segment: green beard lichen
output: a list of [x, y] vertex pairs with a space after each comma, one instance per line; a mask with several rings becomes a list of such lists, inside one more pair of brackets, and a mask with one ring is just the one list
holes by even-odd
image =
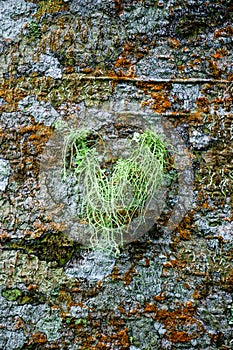
[[[77, 195], [80, 207], [80, 220], [91, 228], [90, 246], [94, 249], [113, 250], [117, 251], [119, 246], [123, 245], [123, 230], [127, 230], [127, 226], [131, 224], [134, 219], [136, 219], [136, 225], [135, 230], [145, 219], [146, 211], [155, 195], [164, 178], [168, 151], [166, 144], [153, 130], [147, 130], [142, 133], [134, 133], [134, 137], [129, 141], [131, 152], [128, 158], [119, 158], [106, 161], [107, 150], [102, 139], [98, 135], [94, 135], [92, 131], [82, 129], [80, 130], [71, 130], [66, 138], [63, 156], [63, 172], [65, 180], [70, 173], [75, 175], [82, 189], [81, 195]], [[100, 143], [105, 146], [102, 156], [98, 153], [97, 148]]]

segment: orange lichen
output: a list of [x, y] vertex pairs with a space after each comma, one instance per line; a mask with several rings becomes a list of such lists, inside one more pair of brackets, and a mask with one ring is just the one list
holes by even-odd
[[199, 111], [200, 109], [203, 112], [208, 112], [210, 107], [210, 104], [208, 98], [204, 97], [198, 97], [196, 101]]
[[181, 44], [181, 42], [177, 39], [171, 37], [169, 38], [168, 39], [168, 44], [171, 48], [175, 49], [176, 48], [180, 48]]
[[209, 68], [214, 78], [217, 79], [221, 78], [221, 77], [223, 73], [223, 68], [222, 70], [221, 66], [218, 66], [218, 62], [217, 62], [214, 60], [209, 59], [208, 61], [209, 63]]
[[2, 243], [10, 239], [11, 236], [6, 232], [8, 231], [3, 230], [0, 226], [0, 242]]
[[187, 264], [186, 261], [183, 260], [171, 259], [171, 263], [173, 267], [177, 267], [177, 268], [181, 269], [185, 268]]
[[232, 36], [233, 34], [233, 27], [229, 25], [228, 26], [221, 28], [217, 29], [214, 33], [214, 37], [215, 39], [219, 37], [225, 37]]
[[133, 264], [127, 272], [125, 272], [122, 278], [122, 281], [123, 279], [125, 285], [129, 285], [130, 284], [132, 280], [134, 275], [137, 274], [137, 273], [135, 269], [136, 264], [137, 263]]
[[150, 266], [150, 259], [149, 258], [145, 258], [145, 266], [148, 267]]
[[28, 291], [35, 290], [33, 291], [38, 290], [38, 285], [34, 285], [33, 283], [33, 285], [31, 284], [27, 286]]
[[[165, 338], [174, 343], [182, 342], [186, 342], [199, 337], [203, 330], [202, 324], [197, 320], [193, 317], [195, 312], [195, 310], [191, 304], [185, 306], [181, 306], [181, 308], [170, 312], [165, 310], [156, 310], [156, 314], [153, 318], [157, 321], [161, 322], [163, 324], [167, 331], [164, 336]], [[194, 323], [198, 329], [192, 332], [189, 332], [189, 329]], [[185, 330], [180, 330], [183, 328]]]
[[166, 298], [166, 296], [162, 293], [160, 293], [160, 294], [153, 297], [154, 300], [158, 302], [164, 301]]
[[125, 57], [121, 57], [117, 59], [115, 63], [115, 66], [118, 67], [123, 67], [123, 68], [127, 67], [127, 68], [131, 66], [132, 64], [129, 59], [128, 61]]
[[142, 106], [148, 106], [153, 110], [158, 113], [162, 113], [166, 112], [166, 110], [171, 108], [171, 103], [168, 96], [168, 85], [166, 88], [166, 84], [162, 83], [158, 83], [154, 84], [149, 82], [145, 83], [146, 82], [138, 82], [137, 85], [140, 89], [142, 89], [145, 95], [150, 95], [151, 98], [141, 103]]
[[185, 240], [189, 239], [189, 238], [191, 234], [190, 230], [179, 228], [179, 234], [181, 239]]
[[21, 77], [17, 79], [8, 78], [10, 79], [3, 80], [0, 84], [0, 97], [4, 98], [6, 102], [11, 105], [3, 105], [2, 108], [6, 108], [9, 109], [9, 112], [17, 109], [17, 104], [15, 103], [22, 99], [28, 95], [28, 91], [25, 87], [25, 77]]
[[[180, 308], [173, 311], [161, 310], [157, 308], [156, 304], [150, 303], [146, 303], [144, 307], [143, 313], [150, 313], [152, 318], [157, 321], [164, 325], [166, 332], [164, 335], [165, 338], [174, 343], [182, 342], [186, 342], [199, 337], [203, 331], [203, 327], [201, 323], [194, 317], [195, 309], [192, 302], [188, 301], [185, 305], [180, 305]], [[190, 327], [195, 324], [196, 331], [190, 332]], [[137, 311], [138, 316], [142, 313], [139, 308]], [[160, 299], [156, 300], [160, 302]], [[129, 314], [132, 315], [132, 313]]]
[[212, 57], [216, 59], [220, 59], [224, 57], [223, 56], [221, 53], [217, 52], [214, 54], [212, 54]]
[[158, 113], [163, 113], [172, 106], [170, 101], [163, 93], [151, 92], [151, 95], [152, 99], [145, 101], [140, 104], [143, 106], [148, 105], [151, 109]]
[[[28, 173], [33, 173], [34, 177], [37, 178], [39, 174], [39, 166], [37, 156], [43, 152], [46, 143], [53, 132], [51, 128], [43, 125], [34, 124], [21, 127], [17, 127], [10, 129], [6, 132], [0, 130], [0, 134], [3, 152], [8, 152], [9, 144], [14, 145], [14, 147], [20, 154], [20, 161], [17, 157], [12, 163], [12, 166], [15, 171], [12, 176], [12, 179], [16, 179], [21, 181]], [[33, 122], [33, 118], [29, 118], [28, 122]]]
[[174, 266], [171, 264], [173, 263], [166, 261], [168, 262], [163, 263], [163, 266], [167, 268]]
[[[231, 269], [227, 275], [226, 276], [225, 278], [224, 276], [223, 283], [224, 289], [229, 291], [230, 292], [231, 292], [233, 284], [233, 269]], [[232, 255], [233, 251], [232, 253], [231, 251], [231, 257]]]
[[185, 240], [189, 240], [191, 237], [193, 226], [193, 222], [194, 212], [192, 209], [189, 214], [185, 216], [179, 225], [176, 230], [178, 232], [179, 236], [180, 239]]
[[118, 306], [118, 311], [119, 309], [120, 313], [125, 314], [126, 313], [125, 309], [121, 306]]
[[[137, 35], [135, 33], [135, 40], [125, 42], [123, 46], [123, 50], [121, 54], [116, 60], [115, 64], [116, 68], [126, 68], [130, 71], [128, 71], [127, 76], [129, 76], [129, 72], [131, 72], [130, 76], [134, 76], [135, 72], [134, 64], [137, 62], [147, 54], [148, 54], [149, 50], [146, 44], [148, 43], [144, 42], [143, 38], [139, 38], [140, 44], [136, 43], [137, 39]], [[153, 45], [152, 42], [150, 46]], [[126, 73], [122, 72], [124, 76], [124, 74]], [[116, 73], [119, 74], [119, 71]]]
[[156, 305], [154, 304], [148, 303], [150, 304], [146, 304], [144, 308], [144, 312], [150, 312], [148, 313], [152, 312], [156, 312], [157, 310]]
[[121, 0], [114, 0], [115, 5], [115, 9], [116, 11], [118, 16], [122, 14], [123, 12], [123, 8]]
[[192, 293], [194, 294], [192, 295], [194, 299], [201, 299], [202, 297], [198, 290], [196, 290]]
[[114, 280], [116, 280], [120, 279], [119, 274], [119, 268], [116, 266], [115, 265], [112, 271], [111, 276]]
[[176, 68], [178, 68], [178, 71], [182, 73], [184, 71], [185, 67], [184, 65], [180, 65]]
[[16, 323], [14, 327], [14, 330], [17, 330], [25, 327], [25, 324], [22, 318], [20, 317], [18, 317]]
[[208, 209], [213, 210], [213, 208], [207, 203], [209, 202], [203, 202], [202, 205], [203, 210], [204, 209]]
[[40, 332], [36, 333], [32, 334], [32, 335], [27, 344], [27, 345], [36, 344], [34, 345], [39, 344], [43, 344], [47, 342], [47, 338], [45, 334]]
[[[128, 349], [130, 344], [128, 334], [128, 328], [122, 328], [122, 321], [118, 319], [111, 319], [110, 322], [111, 322], [113, 327], [116, 331], [114, 331], [110, 334], [106, 334], [103, 332], [97, 332], [93, 335], [88, 334], [86, 331], [80, 328], [75, 330], [79, 335], [79, 340], [81, 339], [85, 339], [85, 340], [82, 345], [81, 349], [88, 349], [92, 350], [97, 349], [111, 349], [113, 345], [114, 345], [121, 348], [119, 349]], [[97, 325], [100, 326], [100, 322], [97, 322]], [[94, 322], [96, 325], [96, 321], [92, 322], [94, 327]], [[91, 344], [95, 343], [95, 345]]]
[[126, 329], [121, 330], [117, 333], [117, 337], [119, 341], [119, 345], [123, 346], [122, 347], [122, 349], [127, 348], [130, 344], [128, 334], [128, 328], [124, 328]]

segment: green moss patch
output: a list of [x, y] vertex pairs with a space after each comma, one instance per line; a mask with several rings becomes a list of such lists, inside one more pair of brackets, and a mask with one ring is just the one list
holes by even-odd
[[1, 294], [2, 294], [2, 295], [6, 300], [11, 301], [15, 301], [22, 295], [22, 291], [17, 288], [10, 288], [8, 289], [4, 289]]
[[27, 253], [35, 255], [41, 260], [48, 262], [56, 262], [58, 266], [64, 266], [71, 257], [74, 252], [77, 248], [72, 241], [68, 239], [66, 235], [62, 233], [50, 232], [45, 234], [41, 237], [37, 239], [31, 240], [21, 240], [17, 242], [10, 242], [9, 245], [12, 248], [25, 250]]

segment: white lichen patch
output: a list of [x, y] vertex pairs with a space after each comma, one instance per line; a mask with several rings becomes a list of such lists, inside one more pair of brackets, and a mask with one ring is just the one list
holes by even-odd
[[35, 69], [40, 72], [45, 73], [45, 76], [48, 76], [54, 79], [61, 79], [62, 77], [62, 71], [61, 66], [57, 58], [54, 57], [50, 54], [40, 54], [40, 61], [34, 64], [34, 69]]
[[195, 130], [191, 130], [190, 133], [190, 138], [189, 140], [190, 142], [193, 146], [194, 147], [198, 149], [202, 149], [208, 146], [210, 142], [210, 136], [201, 131]]
[[60, 338], [59, 330], [61, 326], [62, 320], [57, 314], [58, 313], [52, 313], [51, 315], [44, 319], [42, 319], [38, 322], [37, 326], [38, 330], [46, 334], [48, 341], [52, 341], [56, 340]]
[[23, 0], [10, 0], [4, 1], [6, 0], [0, 0], [0, 38], [3, 38], [5, 40], [14, 40], [18, 36], [25, 25], [30, 20], [30, 16], [35, 13], [36, 9], [37, 9], [37, 5]]
[[4, 191], [6, 188], [7, 187], [10, 173], [10, 166], [8, 161], [4, 159], [0, 158], [0, 191]]
[[42, 123], [42, 122], [47, 126], [51, 126], [52, 123], [59, 117], [59, 113], [54, 109], [51, 103], [46, 102], [37, 100], [36, 96], [30, 96], [30, 95], [18, 102], [18, 107], [20, 111], [29, 116], [33, 116], [37, 122]]
[[87, 279], [91, 281], [95, 281], [102, 280], [106, 276], [110, 274], [113, 268], [115, 263], [115, 259], [111, 256], [99, 251], [95, 251], [90, 253], [83, 256], [83, 260], [78, 262], [76, 261], [71, 261], [69, 265], [66, 269], [65, 272], [68, 277]]
[[186, 84], [185, 86], [180, 84], [173, 84], [172, 88], [170, 101], [173, 104], [177, 103], [180, 107], [185, 110], [191, 110], [196, 107], [196, 101], [199, 95], [199, 86], [197, 85]]

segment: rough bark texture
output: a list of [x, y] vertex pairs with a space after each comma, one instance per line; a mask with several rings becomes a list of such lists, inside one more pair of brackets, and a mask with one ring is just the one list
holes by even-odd
[[[232, 299], [233, 271], [232, 267], [233, 197], [232, 193], [233, 165], [232, 149], [233, 131], [232, 91], [233, 61], [233, 8], [231, 0], [160, 0], [42, 0], [26, 1], [0, 0], [0, 236], [1, 240], [0, 281], [0, 349], [8, 350], [23, 349], [128, 349], [132, 350], [187, 349], [233, 349], [232, 336], [233, 312]], [[62, 231], [61, 225], [47, 215], [38, 198], [40, 190], [40, 162], [48, 142], [54, 133], [54, 122], [72, 121], [95, 127], [104, 121], [109, 125], [114, 117], [124, 123], [124, 115], [144, 115], [145, 120], [152, 121], [159, 118], [181, 138], [191, 162], [194, 175], [192, 186], [192, 201], [179, 224], [172, 231], [166, 228], [168, 209], [149, 232], [143, 232], [138, 240], [123, 247], [119, 256], [114, 258], [97, 252], [87, 252], [74, 237]], [[55, 184], [54, 189], [61, 197], [67, 194]]]

